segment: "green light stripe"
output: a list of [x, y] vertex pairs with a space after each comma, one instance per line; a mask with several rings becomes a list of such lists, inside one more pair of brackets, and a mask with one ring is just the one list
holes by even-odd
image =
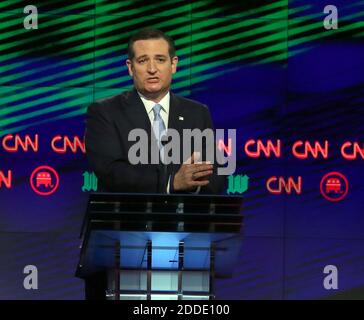
[[[102, 27], [106, 28], [105, 32], [109, 32], [113, 30], [125, 27], [130, 27], [137, 24], [141, 22], [145, 22], [147, 20], [159, 20], [162, 18], [166, 18], [165, 16], [169, 17], [169, 18], [174, 25], [174, 17], [172, 20], [170, 17], [177, 14], [182, 14], [190, 11], [190, 5], [185, 5], [179, 8], [168, 10], [163, 12], [163, 16], [145, 15], [139, 17], [135, 17], [131, 20], [123, 21], [117, 24], [114, 24], [114, 20], [118, 20], [124, 15], [114, 15], [96, 16], [96, 25], [103, 24], [108, 24]], [[127, 11], [125, 14], [127, 16], [137, 13], [141, 14], [142, 13], [140, 9], [131, 9], [132, 13]], [[153, 5], [149, 7], [156, 7]], [[181, 18], [181, 16], [177, 18]], [[103, 31], [105, 30], [100, 30]]]
[[95, 3], [96, 10], [96, 14], [104, 14], [109, 12], [107, 11], [113, 11], [111, 10], [117, 9], [131, 5], [132, 5], [136, 2], [134, 1], [129, 1], [125, 0], [114, 3], [104, 1], [96, 0]]
[[[57, 36], [65, 35], [71, 31], [79, 31], [79, 34], [72, 37], [74, 39], [78, 39], [85, 31], [82, 30], [82, 28], [86, 28], [91, 29], [87, 33], [94, 37], [93, 24], [90, 20], [86, 20], [79, 21], [79, 15], [67, 15], [67, 17], [55, 16], [58, 18], [54, 20], [42, 21], [42, 17], [55, 17], [52, 15], [39, 15], [38, 24], [44, 28], [52, 27], [56, 27], [60, 25], [67, 25], [66, 31], [64, 28], [59, 28], [59, 35]], [[20, 43], [22, 45], [29, 43], [34, 43], [34, 41], [40, 41], [48, 38], [50, 36], [46, 34], [39, 34], [33, 30], [27, 30], [23, 28], [23, 21], [21, 21], [20, 28], [11, 32], [7, 32], [1, 39], [3, 40], [7, 39], [14, 40], [6, 44], [2, 44], [0, 48], [4, 50], [16, 46]], [[31, 35], [28, 39], [24, 39], [18, 40], [17, 37], [20, 33], [25, 35], [29, 34]]]
[[[4, 126], [8, 126], [14, 123], [15, 123], [35, 117], [44, 115], [52, 112], [69, 109], [73, 107], [77, 107], [78, 106], [85, 101], [85, 97], [81, 95], [73, 95], [71, 100], [67, 101], [68, 102], [58, 104], [55, 106], [45, 108], [24, 114], [7, 118], [3, 120], [0, 120], [0, 128]], [[60, 99], [64, 98], [64, 96], [61, 96], [57, 98]]]
[[[122, 71], [127, 70], [127, 66], [125, 64], [127, 57], [126, 55], [119, 55], [121, 56], [116, 56], [108, 58], [106, 58], [95, 61], [95, 66], [96, 70], [100, 70], [101, 68], [108, 67], [107, 65], [117, 63], [120, 65], [117, 69], [118, 70]], [[111, 68], [114, 69], [115, 69], [115, 67]]]
[[[223, 33], [231, 31], [245, 27], [254, 27], [254, 26], [262, 23], [262, 20], [251, 20], [241, 21], [227, 25], [228, 26], [217, 27], [211, 30], [205, 30], [197, 32], [201, 27], [208, 27], [212, 25], [217, 26], [221, 22], [226, 22], [226, 20], [216, 19], [211, 19], [207, 25], [206, 22], [196, 23], [192, 23], [192, 41], [200, 40], [216, 35], [220, 35]], [[283, 25], [286, 29], [286, 22], [279, 21], [277, 22], [272, 22], [268, 24], [261, 27], [255, 28], [249, 31], [239, 32], [238, 36], [242, 36], [255, 35], [264, 32], [269, 31], [273, 31], [277, 26], [282, 27]]]
[[[18, 101], [18, 100], [36, 96], [36, 95], [48, 92], [49, 88], [45, 87], [37, 88], [28, 88], [25, 92], [23, 87], [19, 88], [10, 87], [0, 87], [0, 103], [3, 107], [4, 108], [0, 109], [0, 116], [19, 110], [17, 107], [4, 107], [7, 103]], [[1, 89], [5, 89], [6, 88], [6, 92], [2, 92]], [[17, 99], [13, 99], [15, 95]], [[35, 99], [32, 100], [35, 101]]]
[[0, 41], [2, 42], [3, 40], [7, 38], [9, 34], [12, 35], [12, 34], [16, 35], [20, 32], [24, 32], [24, 28], [18, 28], [15, 30], [9, 31], [5, 31], [5, 29], [11, 29], [11, 27], [16, 26], [23, 26], [23, 18], [13, 14], [6, 14], [0, 13], [0, 22], [2, 26], [2, 32]]
[[[286, 17], [286, 9], [288, 5], [288, 0], [283, 0], [281, 1], [277, 1], [274, 3], [259, 7], [257, 9], [245, 12], [240, 12], [239, 14], [235, 15], [229, 15], [230, 18], [233, 17], [243, 18], [262, 13], [274, 9], [284, 9], [284, 14]], [[221, 8], [215, 8], [213, 9], [208, 9], [204, 11], [200, 11], [197, 15], [194, 16], [198, 17], [206, 17], [206, 15], [210, 16], [210, 15], [221, 12]], [[193, 3], [193, 9], [198, 8], [206, 5], [206, 1], [201, 1], [198, 3]], [[282, 19], [279, 17], [275, 17], [273, 16], [277, 13], [271, 13], [273, 14], [268, 14], [263, 17], [262, 19]]]
[[[85, 6], [93, 5], [94, 3], [94, 1], [87, 0], [89, 1], [79, 1], [75, 3], [69, 4], [64, 5], [65, 2], [63, 1], [58, 2], [63, 4], [61, 5], [65, 8], [48, 11], [49, 13], [51, 12], [54, 14], [58, 13], [61, 14], [67, 11], [73, 10], [75, 9], [79, 9]], [[93, 15], [94, 13], [94, 9], [89, 9], [85, 11], [78, 13], [73, 13], [71, 14], [84, 15]]]
[[101, 89], [95, 89], [94, 94], [94, 101], [106, 98], [114, 95], [119, 94], [124, 91], [131, 89], [134, 86], [130, 85], [132, 86], [122, 86], [116, 89], [105, 89], [99, 90]]
[[270, 46], [266, 48], [260, 49], [253, 52], [248, 53], [239, 55], [239, 56], [223, 59], [205, 64], [194, 66], [191, 69], [191, 74], [203, 72], [203, 71], [223, 65], [225, 63], [229, 63], [234, 62], [241, 61], [244, 59], [255, 57], [269, 53], [279, 52], [276, 54], [282, 54], [281, 51], [286, 49], [286, 43], [283, 44], [277, 44]]
[[221, 75], [226, 74], [226, 72], [229, 72], [234, 71], [239, 69], [239, 67], [229, 67], [231, 68], [227, 68], [223, 71], [217, 71], [207, 74], [202, 75], [198, 75], [177, 83], [173, 83], [172, 88], [175, 89], [183, 88], [188, 87], [193, 84], [194, 84], [210, 79], [214, 78]]
[[305, 52], [309, 51], [315, 47], [313, 46], [309, 46], [307, 47], [293, 50], [289, 50], [288, 53], [288, 58], [301, 54]]
[[[192, 5], [188, 4], [187, 5], [183, 5], [180, 7], [175, 8], [168, 10], [163, 10], [162, 12], [162, 7], [160, 8], [159, 8], [161, 13], [153, 16], [155, 17], [159, 17], [161, 18], [165, 16], [175, 15], [183, 13], [191, 10], [191, 6]], [[146, 5], [144, 4], [143, 6], [139, 8], [135, 8], [124, 11], [120, 16], [128, 16], [138, 14], [144, 14], [142, 13], [148, 14], [148, 12], [144, 12], [151, 9], [155, 9], [155, 4], [150, 5]], [[170, 3], [174, 3], [176, 1], [170, 1], [164, 0], [163, 3], [163, 7], [169, 5]]]
[[262, 59], [256, 62], [252, 62], [251, 65], [253, 65], [257, 64], [257, 65], [270, 63], [275, 62], [281, 62], [285, 60], [287, 60], [288, 57], [286, 52], [283, 53], [275, 55], [264, 59]]
[[2, 132], [0, 129], [0, 136], [2, 136], [6, 134], [19, 132], [25, 129], [32, 127], [38, 126], [42, 124], [47, 124], [55, 121], [73, 117], [81, 115], [84, 115], [86, 111], [86, 105], [85, 107], [75, 110], [59, 115], [43, 120], [37, 121], [27, 124], [2, 130]]
[[[150, 17], [139, 18], [137, 19], [133, 19], [133, 22], [128, 21], [124, 21], [120, 23], [116, 24], [112, 24], [111, 26], [105, 26], [103, 27], [99, 26], [98, 16], [96, 19], [95, 33], [96, 37], [95, 42], [96, 40], [96, 46], [100, 46], [120, 39], [120, 36], [115, 34], [111, 35], [107, 35], [107, 33], [111, 32], [118, 29], [121, 30], [124, 28], [138, 23], [147, 22], [156, 18], [152, 17], [148, 16]], [[114, 21], [116, 17], [110, 17], [108, 18], [113, 18]], [[122, 45], [126, 46], [126, 43]]]
[[3, 9], [10, 5], [14, 3], [14, 1], [12, 0], [4, 0], [0, 2], [0, 9], [5, 10]]
[[[210, 58], [219, 56], [227, 53], [236, 51], [238, 49], [244, 49], [255, 46], [261, 43], [267, 43], [266, 39], [274, 40], [285, 39], [286, 36], [286, 32], [281, 32], [281, 34], [270, 35], [257, 39], [246, 42], [239, 45], [234, 44], [229, 47], [226, 47], [221, 49], [208, 52], [203, 54], [193, 55], [192, 59], [193, 63], [201, 61]], [[269, 51], [272, 46], [267, 46], [267, 47], [259, 50], [255, 50], [254, 52], [249, 53], [249, 58], [255, 55], [258, 56], [260, 52], [264, 53], [264, 49], [265, 50]], [[278, 45], [274, 44], [273, 47], [278, 46], [279, 50], [287, 50], [287, 46], [286, 41], [282, 41]], [[192, 48], [194, 52], [195, 50], [194, 45]], [[246, 55], [240, 55], [241, 58]], [[210, 45], [211, 48], [215, 45]]]
[[[62, 54], [74, 53], [73, 54], [86, 49], [92, 50], [92, 46], [88, 45], [90, 47], [86, 47], [85, 48], [86, 44], [80, 44], [64, 50], [63, 49]], [[20, 56], [24, 55], [30, 52], [25, 52], [25, 50], [20, 51], [19, 49], [18, 51], [13, 53], [0, 56], [0, 62], [5, 62], [9, 60], [10, 59], [18, 58]], [[57, 58], [58, 54], [59, 53], [48, 54], [47, 58]], [[52, 46], [52, 44], [42, 45], [42, 50], [53, 47]], [[93, 53], [89, 53], [89, 55], [92, 55], [92, 60], [93, 58]], [[1, 51], [1, 46], [0, 49]]]
[[[49, 95], [45, 97], [32, 99], [32, 101], [28, 101], [15, 106], [2, 108], [0, 111], [0, 116], [8, 115], [8, 114], [19, 111], [38, 106], [45, 103], [59, 99], [70, 97], [72, 97], [75, 95], [81, 95], [86, 92], [90, 92], [90, 89], [58, 89], [62, 92], [53, 92], [55, 87], [44, 87], [40, 89], [29, 89], [29, 92], [25, 92], [21, 94], [17, 92], [13, 93], [17, 96], [15, 101], [25, 98], [27, 98], [43, 93], [49, 93]], [[6, 105], [6, 102], [9, 102], [9, 97], [8, 95], [5, 104], [2, 97], [1, 97], [0, 101], [2, 106]]]
[[[135, 2], [131, 1], [125, 1], [117, 2], [113, 4], [109, 3], [105, 3], [101, 4], [96, 1], [96, 13], [99, 14], [107, 14], [111, 15], [107, 12], [117, 9], [121, 9], [120, 8], [135, 4]], [[147, 1], [142, 7], [129, 9], [117, 14], [113, 13], [110, 14], [114, 15], [118, 15], [122, 16], [125, 15], [127, 16], [135, 14], [141, 14], [149, 10], [154, 9], [156, 8], [156, 4], [147, 5]], [[159, 8], [162, 12], [162, 7], [167, 6], [171, 4], [176, 4], [176, 0], [164, 0], [164, 1], [159, 3], [158, 5], [158, 10]], [[169, 11], [171, 11], [176, 10], [174, 11], [179, 12], [179, 7], [176, 8]], [[190, 9], [191, 5], [187, 5]], [[161, 3], [164, 5], [160, 6], [159, 6]]]
[[186, 97], [191, 95], [191, 90], [187, 89], [186, 90], [180, 91], [178, 91], [178, 95], [183, 96], [185, 96]]
[[[111, 26], [107, 26], [96, 28], [96, 48], [105, 44], [115, 41], [120, 41], [120, 36], [112, 34], [113, 35], [107, 35], [105, 34], [113, 31], [113, 30], [121, 28], [128, 26], [133, 23], [122, 22], [118, 24], [112, 24]], [[190, 20], [181, 17], [177, 19], [177, 23], [175, 19], [167, 20], [154, 24], [154, 27], [163, 29], [162, 28], [173, 26], [178, 23], [186, 22], [186, 26], [183, 26], [170, 31], [169, 34], [173, 37], [175, 37], [186, 33], [186, 28], [189, 28]], [[116, 46], [119, 50], [125, 50], [127, 43], [121, 43], [120, 45]], [[96, 56], [102, 55], [106, 52], [107, 54], [109, 48], [104, 48], [101, 52], [97, 52]], [[177, 46], [182, 44], [180, 39], [175, 41]], [[155, 17], [151, 17], [146, 20], [153, 20]], [[145, 18], [140, 20], [140, 22], [146, 21]], [[186, 39], [191, 39], [187, 35]]]
[[[24, 86], [32, 86], [39, 85], [46, 82], [51, 81], [57, 81], [57, 80], [67, 76], [71, 76], [78, 73], [90, 72], [92, 69], [88, 66], [81, 66], [70, 70], [64, 71], [60, 73], [48, 76], [44, 76], [40, 78], [37, 78], [33, 80], [23, 81], [22, 84]], [[91, 73], [86, 75], [80, 76], [75, 79], [71, 80], [63, 80], [62, 84], [57, 84], [57, 86], [65, 87], [70, 85], [71, 86], [77, 86], [81, 82], [91, 82], [93, 79], [93, 73]], [[13, 81], [18, 81], [24, 76], [23, 72], [22, 74], [16, 75], [3, 76], [1, 79], [1, 82], [5, 83]], [[27, 73], [28, 75], [34, 73], [34, 71]]]
[[[364, 35], [364, 31], [358, 33], [354, 35], [353, 36], [353, 37], [358, 38], [363, 37]], [[364, 21], [362, 22], [357, 22], [356, 24], [358, 29], [359, 28], [363, 28], [364, 30]]]
[[[48, 11], [44, 11], [44, 8], [35, 4], [32, 4], [36, 6], [38, 10], [38, 15], [40, 12], [44, 13], [55, 14], [59, 13], [60, 14], [65, 13], [65, 12], [70, 10], [79, 9], [85, 6], [93, 5], [95, 1], [79, 1], [71, 4], [67, 4], [66, 5], [64, 1], [56, 1], [54, 2], [58, 4], [62, 4], [62, 9], [53, 9]], [[0, 11], [3, 12], [10, 12], [16, 14], [24, 14], [24, 18], [27, 15], [24, 13], [24, 9], [26, 5], [29, 5], [33, 3], [29, 3], [27, 4], [22, 2], [25, 2], [23, 1], [18, 1], [18, 10], [14, 10], [8, 11], [7, 7], [15, 4], [13, 0], [9, 1], [6, 1], [2, 0], [0, 3]], [[92, 9], [88, 9], [81, 13], [76, 13], [79, 14], [91, 14], [95, 11]]]
[[[29, 61], [33, 63], [38, 63], [44, 61], [44, 57], [32, 58], [34, 57], [30, 58], [28, 59], [30, 60], [16, 62], [9, 63], [8, 60], [4, 60], [8, 63], [5, 65], [0, 67], [0, 73], [8, 71], [16, 68], [23, 67], [29, 64]], [[93, 61], [94, 57], [92, 52], [88, 53], [86, 53], [78, 56], [76, 61], [81, 61], [88, 60]], [[52, 67], [59, 66], [67, 65], [71, 63], [68, 61], [59, 61], [61, 62], [52, 63]], [[38, 67], [37, 70], [44, 70], [49, 69], [49, 65], [46, 65], [42, 67]], [[55, 55], [50, 55], [47, 57], [53, 58], [54, 56]], [[6, 58], [8, 59], [8, 55], [6, 55]], [[34, 70], [30, 72], [34, 73]], [[1, 55], [0, 57], [0, 62], [1, 60]]]
[[[314, 21], [313, 23], [293, 29], [295, 35], [301, 33], [314, 29], [316, 29], [321, 32], [323, 28], [325, 32], [326, 30], [323, 26], [323, 21], [321, 20], [319, 21]], [[291, 27], [298, 24], [302, 24], [304, 22], [310, 22], [322, 16], [320, 14], [316, 14], [314, 15], [308, 15], [304, 17], [294, 18], [295, 19], [290, 19], [289, 24], [289, 28], [291, 32]], [[347, 16], [343, 16], [339, 19], [339, 23], [342, 22], [347, 22], [353, 19], [359, 18], [364, 16], [364, 12], [360, 12]], [[336, 31], [340, 32], [340, 26]]]
[[191, 84], [194, 84], [214, 78], [221, 75], [226, 74], [226, 72], [230, 72], [235, 71], [239, 69], [239, 67], [234, 67], [236, 68], [226, 68], [226, 70], [217, 72], [209, 73], [211, 74], [202, 75], [195, 77], [191, 77]]
[[[197, 45], [193, 45], [193, 51], [196, 51], [208, 48], [228, 42], [241, 39], [240, 40], [244, 41], [244, 38], [266, 32], [275, 32], [274, 34], [267, 36], [261, 37], [251, 41], [247, 42], [248, 46], [257, 44], [261, 44], [267, 41], [271, 41], [271, 39], [277, 40], [282, 39], [284, 42], [286, 39], [286, 24], [280, 21], [268, 25], [257, 28], [253, 30], [245, 31], [235, 35], [231, 35], [218, 40], [213, 40], [204, 42]], [[192, 37], [194, 41], [194, 34]]]
[[[290, 47], [293, 46], [321, 38], [328, 37], [334, 35], [328, 30], [324, 29], [322, 21], [310, 24], [306, 26], [294, 28], [289, 28], [289, 34], [290, 34], [288, 43]], [[335, 30], [335, 34], [341, 33], [357, 29], [363, 27], [359, 24], [354, 23], [346, 26], [342, 26]], [[311, 30], [319, 30], [319, 33], [314, 34], [296, 39], [291, 39], [292, 35], [296, 36], [297, 35]], [[364, 16], [364, 12], [359, 14], [355, 14], [356, 17], [360, 16]], [[353, 15], [351, 17], [347, 16], [346, 19], [351, 19]]]
[[[58, 73], [54, 75], [46, 76], [41, 77], [43, 78], [37, 78], [33, 80], [23, 81], [22, 86], [38, 85], [46, 81], [55, 80], [59, 79], [65, 76], [84, 72], [88, 72], [91, 74], [72, 80], [67, 80], [67, 82], [62, 82], [61, 84], [57, 84], [57, 86], [67, 86], [71, 82], [73, 86], [77, 86], [81, 80], [86, 81], [91, 81], [94, 74], [89, 72], [93, 70], [92, 64], [88, 65], [80, 66], [71, 70], [63, 71]], [[0, 70], [0, 83], [7, 83], [13, 81], [18, 81], [22, 78], [30, 75], [36, 73], [34, 72], [39, 72], [57, 67], [67, 66], [74, 63], [74, 61], [64, 60], [58, 63], [53, 63], [51, 66], [47, 65], [40, 67], [35, 70], [30, 70], [20, 73], [5, 76], [1, 74], [3, 72], [7, 71], [6, 68], [1, 68]], [[21, 66], [14, 64], [15, 66], [11, 65], [10, 69]], [[23, 67], [30, 62], [22, 62]], [[91, 62], [93, 57], [88, 57]], [[88, 56], [91, 54], [87, 54]]]
[[301, 13], [310, 9], [314, 6], [311, 5], [305, 5], [303, 6], [291, 8], [288, 9], [288, 17], [291, 22], [292, 17], [291, 19], [290, 16], [298, 13]]

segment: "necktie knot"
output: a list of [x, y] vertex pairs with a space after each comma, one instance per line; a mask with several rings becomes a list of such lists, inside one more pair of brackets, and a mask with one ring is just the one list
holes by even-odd
[[157, 104], [153, 107], [154, 117], [156, 118], [160, 115], [161, 107], [161, 105]]

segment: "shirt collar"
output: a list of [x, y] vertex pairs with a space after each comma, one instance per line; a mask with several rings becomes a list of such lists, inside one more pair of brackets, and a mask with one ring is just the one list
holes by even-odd
[[[157, 103], [153, 101], [148, 99], [144, 96], [138, 91], [138, 93], [145, 107], [148, 114], [151, 112], [153, 108]], [[170, 100], [170, 95], [169, 90], [167, 93], [158, 104], [162, 106], [161, 110], [163, 110], [168, 114], [169, 114]]]

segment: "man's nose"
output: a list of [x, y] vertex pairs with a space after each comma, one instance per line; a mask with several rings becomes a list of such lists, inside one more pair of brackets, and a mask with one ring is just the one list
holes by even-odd
[[147, 71], [150, 73], [154, 73], [153, 74], [157, 72], [157, 68], [155, 64], [155, 62], [154, 62], [151, 60], [150, 60], [147, 67]]

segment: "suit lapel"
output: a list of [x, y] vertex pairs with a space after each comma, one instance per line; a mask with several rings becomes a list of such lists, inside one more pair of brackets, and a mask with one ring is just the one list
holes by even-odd
[[149, 136], [151, 129], [151, 124], [143, 103], [136, 90], [137, 89], [132, 89], [134, 90], [131, 90], [129, 95], [126, 100], [128, 111], [127, 109], [127, 114], [130, 120], [130, 121], [135, 128], [138, 128], [146, 130]]
[[[178, 133], [180, 138], [180, 161], [182, 161], [183, 143], [183, 132], [184, 124], [183, 119], [185, 119], [185, 117], [183, 107], [179, 99], [172, 93], [170, 93], [170, 106], [168, 122], [168, 128], [172, 128], [176, 130], [177, 130]], [[168, 174], [169, 176], [172, 172], [176, 172], [179, 167], [178, 163], [177, 165], [169, 164], [168, 167]]]
[[179, 119], [184, 119], [183, 116], [183, 108], [178, 99], [171, 91], [170, 96], [170, 107], [168, 121], [168, 127], [174, 129], [178, 131], [180, 135], [180, 137], [182, 137], [183, 129], [183, 123], [184, 122]]

